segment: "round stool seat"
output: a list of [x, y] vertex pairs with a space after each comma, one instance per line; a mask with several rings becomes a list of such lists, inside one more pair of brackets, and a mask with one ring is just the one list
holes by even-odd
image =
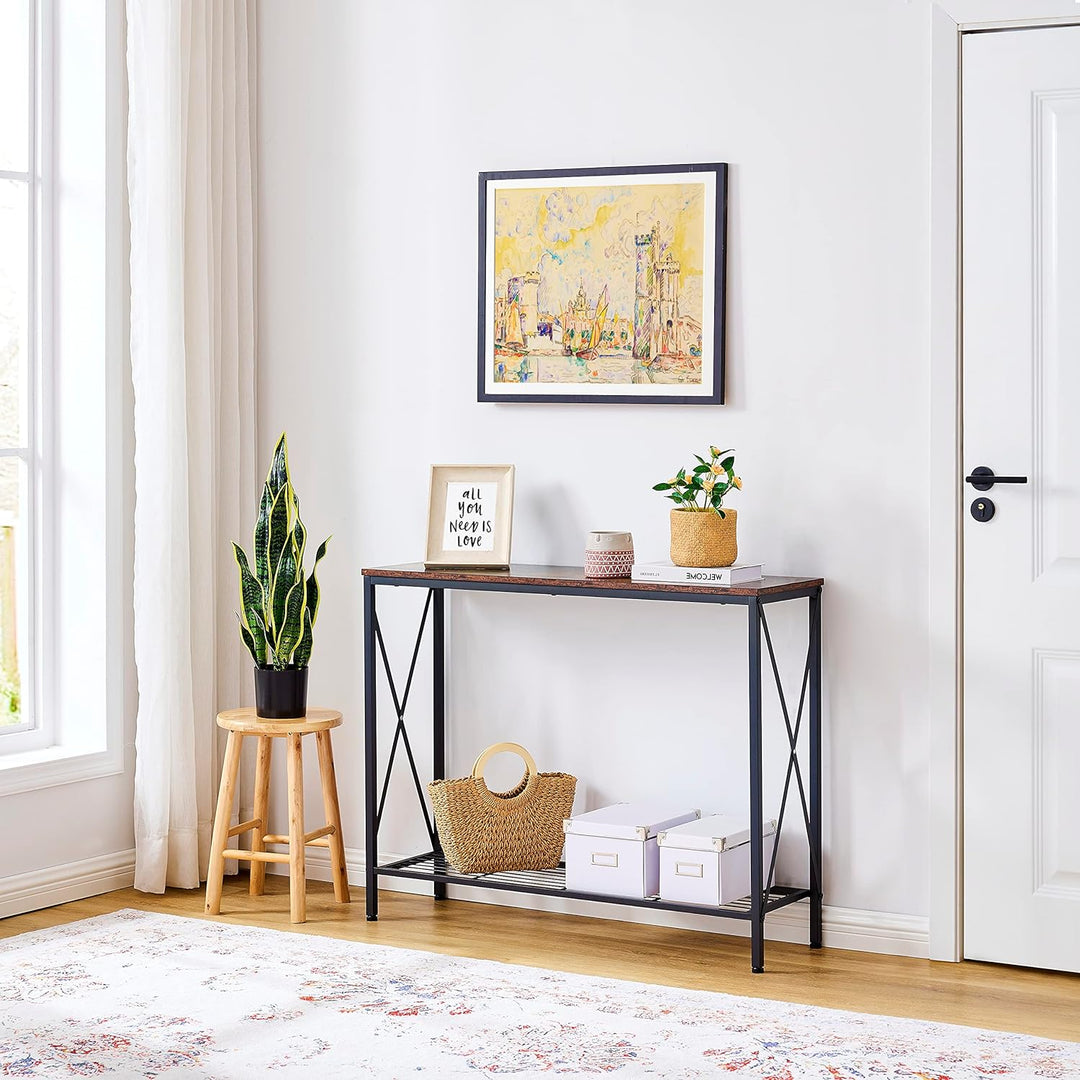
[[309, 709], [304, 717], [292, 719], [269, 719], [259, 717], [254, 708], [248, 707], [224, 711], [218, 714], [217, 723], [221, 728], [247, 735], [259, 735], [273, 737], [282, 737], [292, 734], [300, 735], [333, 729], [342, 724], [342, 713], [335, 710], [316, 708]]

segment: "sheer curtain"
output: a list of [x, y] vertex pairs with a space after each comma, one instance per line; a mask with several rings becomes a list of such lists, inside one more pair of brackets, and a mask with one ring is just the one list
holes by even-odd
[[255, 0], [127, 0], [129, 108], [128, 121], [128, 186], [131, 233], [131, 350], [135, 421], [135, 649], [139, 687], [135, 784], [136, 888], [155, 893], [169, 886], [196, 887], [206, 874], [217, 774], [216, 709], [247, 701], [250, 665], [243, 662], [234, 621], [235, 572], [228, 541], [246, 536], [255, 501]]

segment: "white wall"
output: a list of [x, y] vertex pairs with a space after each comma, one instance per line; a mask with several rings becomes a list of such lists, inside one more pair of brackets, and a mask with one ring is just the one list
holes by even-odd
[[[926, 0], [819, 0], [815, 3], [694, 0], [551, 0], [543, 5], [415, 0], [412, 4], [267, 0], [260, 4], [260, 426], [264, 457], [281, 427], [289, 430], [294, 474], [313, 536], [333, 531], [311, 679], [313, 700], [345, 709], [350, 723], [336, 738], [348, 846], [363, 847], [360, 566], [421, 558], [429, 462], [513, 461], [518, 467], [514, 560], [579, 564], [587, 528], [632, 528], [640, 556], [665, 555], [667, 505], [649, 486], [708, 443], [736, 446], [745, 489], [738, 500], [741, 551], [775, 572], [824, 575], [826, 903], [923, 917], [928, 911], [927, 522], [928, 13]], [[731, 162], [727, 407], [496, 405], [475, 403], [475, 174], [486, 169], [713, 161]], [[568, 769], [581, 777], [582, 805], [659, 794], [708, 808], [745, 806], [745, 632], [742, 613], [593, 600], [457, 596], [453, 602], [452, 769], [459, 775], [487, 742], [508, 737], [530, 745], [542, 767]], [[396, 782], [382, 844], [387, 851], [412, 851], [422, 840], [405, 773]], [[381, 603], [396, 662], [407, 662], [417, 597], [399, 590]], [[769, 611], [796, 697], [805, 613]], [[782, 767], [781, 721], [773, 709], [769, 762]], [[793, 835], [783, 858], [789, 878], [803, 873]], [[422, 722], [426, 678], [413, 706]]]

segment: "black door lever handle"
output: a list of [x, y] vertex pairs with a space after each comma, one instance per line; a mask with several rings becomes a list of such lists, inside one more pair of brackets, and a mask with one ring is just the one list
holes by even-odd
[[972, 470], [972, 474], [964, 478], [966, 482], [972, 484], [975, 489], [981, 491], [989, 490], [996, 484], [1026, 484], [1029, 479], [1025, 476], [996, 476], [993, 471], [987, 467], [979, 466]]

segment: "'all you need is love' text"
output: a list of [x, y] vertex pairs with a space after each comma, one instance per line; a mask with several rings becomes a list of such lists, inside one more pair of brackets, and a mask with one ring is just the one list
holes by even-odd
[[444, 550], [494, 551], [494, 529], [498, 484], [494, 482], [469, 482], [449, 481], [446, 487], [446, 511], [444, 535]]

